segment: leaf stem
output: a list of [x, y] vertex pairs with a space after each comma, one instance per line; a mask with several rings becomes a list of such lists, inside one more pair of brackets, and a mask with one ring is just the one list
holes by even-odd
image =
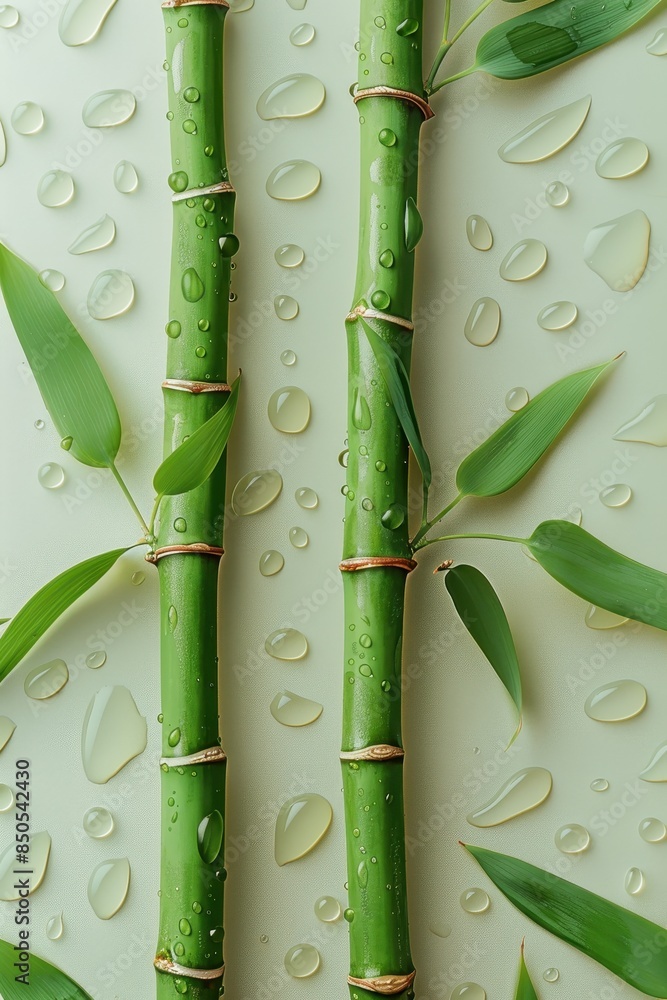
[[423, 539], [417, 544], [413, 545], [413, 549], [416, 551], [429, 545], [439, 542], [451, 540], [468, 539], [488, 539], [504, 541], [522, 544], [528, 544], [528, 539], [491, 533], [460, 533], [440, 536], [432, 539]]
[[151, 536], [151, 531], [149, 527], [146, 523], [136, 503], [122, 477], [118, 471], [114, 463], [111, 463], [110, 468], [119, 486], [140, 524], [147, 537]]
[[448, 37], [450, 15], [451, 11], [451, 0], [446, 0], [445, 21], [442, 43], [437, 53], [425, 87], [426, 93], [430, 95], [435, 93], [448, 83], [468, 75], [474, 71], [474, 67], [448, 78], [436, 85], [434, 81], [442, 63], [449, 50], [475, 20], [483, 13], [494, 0], [484, 0], [480, 5], [464, 22], [450, 40]]
[[447, 85], [474, 73], [477, 69], [476, 64], [473, 64], [465, 70], [446, 78], [433, 86], [429, 93], [433, 95]]
[[156, 498], [152, 509], [148, 526], [148, 533], [152, 539], [155, 535], [155, 524], [164, 494], [158, 494]]
[[418, 544], [431, 528], [436, 524], [460, 502], [464, 498], [465, 494], [459, 493], [452, 502], [445, 507], [442, 511], [429, 521], [426, 516], [426, 510], [424, 510], [424, 515], [420, 529], [414, 537], [412, 541], [412, 545], [413, 549], [419, 547]]

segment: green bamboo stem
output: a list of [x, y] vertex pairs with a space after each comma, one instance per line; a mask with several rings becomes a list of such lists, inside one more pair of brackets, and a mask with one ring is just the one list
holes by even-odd
[[[181, 992], [191, 1000], [216, 999], [222, 987], [223, 927], [225, 760], [220, 752], [214, 763], [168, 761], [219, 748], [217, 588], [225, 493], [225, 458], [207, 482], [192, 492], [161, 501], [157, 554], [165, 547], [203, 543], [219, 550], [210, 554], [171, 554], [159, 559], [161, 616], [162, 834], [160, 922], [156, 962], [158, 1000], [171, 1000]], [[230, 269], [235, 195], [227, 181], [223, 118], [223, 44], [226, 4], [213, 0], [175, 0], [176, 6], [164, 4], [172, 159], [171, 189], [175, 192], [167, 377], [187, 383], [181, 389], [165, 386], [165, 455], [169, 453], [221, 408], [226, 399]], [[210, 391], [192, 391], [201, 387], [189, 383], [210, 383]]]
[[[405, 998], [413, 996], [410, 978], [414, 971], [409, 945], [404, 838], [402, 754], [388, 751], [383, 759], [349, 759], [370, 746], [401, 748], [401, 664], [406, 562], [395, 566], [385, 564], [343, 573], [346, 623], [342, 763], [346, 820], [350, 931], [350, 993], [353, 1000], [369, 1000], [378, 995], [378, 977], [397, 977], [393, 995]], [[361, 199], [358, 266], [353, 308], [368, 307], [389, 316], [372, 320], [373, 328], [396, 349], [409, 369], [412, 334], [390, 318], [411, 319], [415, 254], [407, 249], [405, 235], [406, 204], [417, 197], [418, 145], [423, 113], [414, 103], [388, 96], [368, 96], [357, 103], [361, 126]], [[343, 560], [373, 557], [410, 561], [407, 515], [408, 489], [408, 446], [361, 322], [347, 323], [349, 370], [348, 436], [349, 448]], [[383, 85], [422, 96], [422, 0], [362, 0], [358, 88], [365, 90]], [[403, 521], [392, 528], [381, 523], [384, 511], [403, 509]], [[408, 18], [419, 23], [418, 31], [405, 36], [395, 29]]]

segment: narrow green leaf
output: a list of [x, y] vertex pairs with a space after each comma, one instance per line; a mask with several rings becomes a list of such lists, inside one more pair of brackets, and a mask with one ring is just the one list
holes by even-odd
[[401, 359], [386, 341], [374, 331], [368, 323], [361, 319], [362, 325], [381, 371], [399, 421], [419, 467], [426, 488], [430, 487], [432, 476], [430, 461], [423, 444], [414, 407], [408, 375]]
[[491, 583], [478, 569], [469, 565], [458, 565], [446, 570], [445, 584], [460, 618], [472, 637], [480, 648], [509, 693], [517, 709], [519, 717], [519, 724], [511, 742], [515, 739], [521, 727], [522, 697], [521, 679], [517, 655], [510, 627], [502, 605]]
[[667, 630], [667, 574], [626, 557], [603, 543], [576, 524], [562, 520], [549, 520], [538, 525], [527, 543], [536, 561], [555, 579], [565, 587], [585, 600], [620, 616]]
[[18, 960], [14, 945], [5, 941], [0, 941], [0, 984], [4, 1000], [25, 1000], [29, 996], [30, 1000], [92, 1000], [89, 994], [65, 973], [45, 960], [31, 953], [30, 960], [29, 985], [16, 981], [16, 976], [22, 974], [14, 965]]
[[62, 440], [71, 439], [69, 453], [84, 464], [94, 467], [110, 467], [116, 456], [121, 442], [121, 424], [114, 399], [95, 358], [65, 313], [55, 295], [41, 283], [37, 274], [28, 264], [0, 243], [0, 285], [11, 320], [47, 409]]
[[519, 973], [518, 981], [515, 996], [515, 1000], [538, 1000], [538, 998], [526, 966], [524, 954], [524, 949], [522, 943], [521, 951]]
[[652, 997], [664, 998], [667, 994], [667, 931], [658, 925], [585, 889], [519, 859], [482, 848], [465, 845], [493, 882], [518, 909], [536, 923], [593, 959], [638, 990]]
[[127, 549], [119, 548], [88, 559], [68, 569], [48, 583], [33, 596], [12, 619], [0, 638], [0, 681], [4, 679], [59, 617], [80, 597], [101, 579]]
[[597, 0], [553, 0], [551, 2], [494, 26], [481, 39], [477, 48], [475, 67], [501, 79], [520, 79], [535, 75], [558, 66], [599, 47], [619, 37], [639, 22], [658, 6], [662, 0], [611, 0], [601, 3]]
[[482, 497], [495, 496], [506, 492], [523, 478], [556, 440], [574, 415], [601, 374], [617, 359], [568, 375], [544, 389], [522, 409], [513, 415], [485, 441], [465, 458], [457, 470], [456, 482], [461, 494]]
[[207, 480], [218, 464], [229, 439], [237, 407], [240, 381], [240, 375], [233, 383], [231, 393], [222, 408], [167, 457], [155, 473], [153, 484], [157, 495], [174, 495], [188, 492], [199, 486]]

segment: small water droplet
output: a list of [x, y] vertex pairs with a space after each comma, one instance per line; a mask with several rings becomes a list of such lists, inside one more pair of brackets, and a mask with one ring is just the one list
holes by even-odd
[[73, 255], [79, 255], [102, 249], [108, 246], [114, 241], [116, 234], [116, 228], [114, 220], [108, 215], [104, 215], [97, 222], [86, 228], [68, 248], [68, 252]]
[[603, 722], [615, 722], [624, 721], [635, 717], [643, 711], [647, 703], [647, 693], [645, 687], [637, 681], [631, 680], [619, 680], [603, 685], [591, 693], [585, 703], [585, 713], [593, 720]]
[[[348, 907], [344, 910], [343, 915], [344, 920], [349, 923], [352, 923], [354, 919], [354, 910]], [[347, 888], [347, 883], [345, 887]]]
[[137, 103], [134, 94], [128, 90], [117, 89], [98, 92], [89, 98], [84, 105], [82, 112], [82, 118], [85, 126], [92, 128], [108, 128], [118, 126], [128, 121], [135, 114]]
[[0, 27], [7, 29], [15, 27], [19, 22], [20, 18], [19, 11], [13, 6], [8, 4], [0, 5]]
[[181, 193], [187, 190], [189, 182], [189, 178], [187, 173], [181, 170], [180, 170], [171, 173], [166, 180], [171, 190], [177, 193]]
[[275, 261], [282, 267], [287, 268], [292, 268], [300, 266], [305, 258], [305, 254], [302, 248], [295, 244], [284, 244], [277, 248], [274, 254]]
[[73, 178], [68, 172], [58, 169], [53, 169], [43, 175], [38, 184], [37, 193], [38, 200], [43, 206], [53, 208], [61, 207], [71, 202], [75, 190]]
[[180, 743], [181, 737], [181, 732], [180, 728], [176, 728], [169, 733], [167, 742], [170, 747], [176, 747]]
[[586, 264], [605, 281], [613, 291], [629, 291], [638, 283], [644, 273], [648, 260], [651, 226], [649, 220], [643, 211], [636, 210], [597, 226], [591, 230], [585, 240], [583, 252]]
[[275, 429], [284, 433], [294, 434], [303, 432], [309, 424], [311, 412], [311, 406], [309, 397], [301, 388], [293, 386], [285, 386], [275, 391], [271, 396], [268, 403], [268, 413], [269, 421]]
[[46, 933], [47, 940], [56, 941], [62, 938], [64, 930], [63, 914], [62, 911], [60, 913], [53, 916], [47, 921], [45, 934]]
[[135, 167], [129, 160], [121, 160], [114, 169], [113, 179], [116, 190], [124, 194], [129, 194], [133, 193], [138, 189], [139, 183], [138, 175]]
[[529, 767], [516, 773], [483, 805], [467, 816], [467, 820], [471, 825], [481, 828], [496, 826], [535, 808], [544, 802], [550, 794], [552, 787], [552, 774], [542, 767]]
[[388, 65], [392, 65], [394, 61], [393, 55], [389, 52], [384, 51], [380, 56], [380, 60], [383, 64]]
[[578, 314], [578, 309], [575, 303], [567, 300], [559, 300], [544, 307], [538, 314], [537, 321], [540, 327], [546, 331], [559, 331], [568, 328], [576, 321]]
[[182, 330], [180, 322], [176, 320], [170, 320], [165, 326], [165, 331], [168, 337], [172, 339], [177, 339], [181, 334]]
[[480, 985], [473, 982], [464, 982], [454, 988], [450, 996], [450, 1000], [486, 1000], [486, 992]]
[[396, 530], [404, 524], [406, 513], [405, 506], [397, 503], [392, 503], [382, 515], [381, 520], [382, 525], [390, 530]]
[[174, 529], [180, 533], [184, 533], [187, 529], [187, 523], [185, 519], [181, 517], [179, 517], [174, 520]]
[[321, 960], [320, 955], [316, 948], [309, 944], [298, 944], [289, 949], [285, 956], [284, 961], [285, 968], [290, 976], [298, 979], [312, 976], [319, 968]]
[[353, 425], [358, 429], [365, 430], [369, 430], [372, 424], [372, 420], [369, 406], [365, 397], [361, 392], [359, 388], [355, 388], [353, 405], [352, 418]]
[[283, 483], [282, 477], [276, 470], [269, 469], [254, 471], [243, 476], [237, 483], [232, 494], [232, 508], [237, 515], [245, 516], [253, 514], [265, 509], [276, 500], [282, 491]]
[[319, 498], [316, 492], [312, 489], [308, 487], [301, 487], [296, 490], [295, 494], [295, 498], [299, 506], [307, 510], [315, 509], [319, 503]]
[[65, 286], [66, 281], [65, 277], [61, 272], [54, 269], [46, 269], [39, 273], [39, 278], [41, 282], [45, 287], [54, 292], [60, 292]]
[[591, 106], [591, 96], [581, 99], [550, 112], [532, 122], [501, 146], [498, 151], [500, 158], [509, 163], [530, 163], [545, 159], [559, 151], [575, 137], [583, 126]]
[[628, 503], [632, 496], [632, 490], [627, 484], [617, 483], [603, 489], [599, 494], [599, 498], [604, 505], [610, 508], [615, 508], [623, 506]]
[[614, 436], [615, 440], [640, 442], [660, 447], [667, 447], [667, 395], [663, 394], [655, 397], [646, 404], [639, 414], [621, 426]]
[[274, 576], [282, 570], [284, 566], [284, 558], [281, 553], [273, 549], [266, 551], [261, 555], [259, 565], [261, 575], [268, 577]]
[[299, 307], [298, 303], [292, 296], [284, 295], [275, 296], [274, 302], [274, 306], [276, 314], [281, 320], [288, 321], [296, 318], [299, 312]]
[[258, 100], [256, 108], [258, 116], [263, 120], [303, 117], [313, 113], [321, 107], [325, 99], [326, 93], [323, 83], [317, 77], [304, 73], [295, 73], [280, 79], [264, 91]]
[[552, 967], [545, 970], [543, 974], [543, 978], [546, 982], [553, 983], [558, 981], [560, 977], [559, 970], [553, 967]]
[[293, 628], [277, 629], [269, 635], [265, 642], [265, 648], [268, 654], [277, 660], [290, 661], [302, 659], [308, 651], [308, 643], [306, 637], [300, 631]]
[[637, 138], [625, 137], [609, 144], [600, 154], [596, 162], [596, 171], [600, 177], [607, 179], [621, 179], [637, 174], [646, 166], [649, 158], [649, 150], [645, 143]]
[[487, 346], [495, 340], [499, 331], [501, 314], [499, 305], [495, 299], [484, 297], [479, 299], [474, 303], [466, 320], [464, 328], [464, 335], [471, 344], [481, 347]]
[[305, 8], [307, 0], [287, 0], [288, 5], [295, 10], [302, 10]]
[[[51, 838], [47, 831], [40, 831], [31, 837], [28, 846], [28, 855], [32, 874], [29, 881], [28, 894], [32, 894], [41, 885], [46, 872], [50, 854], [51, 844]], [[9, 901], [15, 901], [20, 898], [19, 894], [20, 888], [17, 883], [16, 868], [16, 844], [12, 841], [9, 845], [0, 855], [0, 900]]]
[[86, 656], [86, 666], [91, 669], [99, 669], [104, 666], [107, 660], [107, 654], [103, 649], [98, 651], [93, 651]]
[[473, 914], [478, 914], [486, 912], [490, 906], [490, 899], [487, 893], [482, 889], [476, 887], [465, 890], [460, 897], [460, 904], [464, 911]]
[[269, 942], [269, 938], [267, 934], [262, 934], [259, 939], [262, 944], [265, 944]]
[[505, 399], [505, 405], [509, 411], [516, 412], [526, 406], [530, 398], [527, 390], [523, 387], [515, 387], [507, 392]]
[[24, 682], [25, 693], [34, 700], [45, 700], [57, 694], [65, 685], [69, 679], [69, 673], [67, 665], [63, 659], [54, 659], [32, 669], [27, 675]]
[[195, 268], [189, 266], [183, 273], [181, 279], [181, 288], [184, 299], [188, 302], [193, 303], [198, 301], [203, 297], [205, 290], [205, 286]]
[[343, 468], [347, 468], [348, 464], [349, 456], [349, 449], [345, 449], [341, 451], [338, 457], [338, 462]]
[[201, 858], [207, 864], [213, 864], [219, 858], [223, 843], [224, 824], [222, 815], [218, 810], [214, 810], [203, 818], [198, 827], [197, 835], [198, 847]]
[[397, 141], [397, 137], [394, 131], [388, 128], [382, 128], [378, 134], [379, 143], [387, 147], [392, 147], [396, 145]]
[[654, 817], [649, 817], [642, 820], [639, 825], [639, 834], [642, 839], [648, 843], [658, 843], [664, 841], [667, 836], [667, 827], [664, 822]]
[[12, 112], [10, 120], [13, 128], [17, 134], [27, 136], [39, 133], [45, 125], [45, 117], [42, 108], [34, 102], [30, 101], [25, 101], [17, 105]]
[[103, 687], [91, 699], [83, 721], [81, 746], [83, 766], [88, 780], [96, 784], [104, 784], [117, 773], [131, 760], [145, 750], [147, 739], [146, 720], [140, 714], [129, 690], [121, 685]]
[[178, 613], [176, 608], [172, 604], [168, 611], [168, 619], [170, 630], [174, 632], [178, 624]]
[[321, 921], [327, 923], [331, 923], [336, 921], [340, 918], [342, 911], [340, 903], [334, 897], [325, 895], [319, 898], [314, 905], [315, 916]]
[[135, 288], [131, 276], [126, 272], [115, 268], [102, 272], [96, 277], [88, 293], [87, 306], [90, 316], [97, 320], [108, 320], [124, 314], [132, 307], [135, 299]]
[[415, 34], [419, 29], [419, 22], [413, 18], [406, 18], [397, 25], [396, 32], [400, 37], [409, 37]]
[[592, 791], [599, 792], [603, 792], [609, 790], [609, 781], [605, 778], [596, 778], [591, 782], [590, 787]]
[[436, 922], [434, 920], [429, 929], [432, 934], [442, 939], [448, 938], [451, 934], [452, 929], [450, 925], [440, 921]]
[[309, 161], [296, 159], [283, 162], [272, 171], [266, 183], [267, 193], [276, 200], [301, 200], [313, 195], [319, 189], [321, 182], [321, 174], [317, 166]]
[[570, 192], [568, 187], [562, 181], [555, 181], [548, 184], [545, 190], [545, 198], [548, 204], [553, 207], [563, 207], [568, 204], [570, 197]]
[[656, 56], [660, 56], [667, 55], [667, 28], [660, 28], [646, 47], [647, 52]]
[[406, 248], [410, 253], [415, 249], [423, 234], [423, 221], [414, 199], [410, 196], [406, 202], [405, 208], [404, 227], [404, 235]]
[[238, 238], [235, 234], [230, 233], [223, 236], [219, 239], [220, 252], [223, 258], [230, 258], [236, 255], [240, 247], [240, 242]]
[[503, 260], [500, 266], [500, 276], [507, 281], [523, 281], [533, 277], [541, 272], [546, 265], [548, 256], [546, 247], [541, 241], [533, 239], [526, 239], [520, 241], [513, 246]]
[[270, 705], [270, 711], [274, 719], [284, 726], [293, 727], [301, 727], [311, 724], [319, 718], [323, 710], [323, 706], [317, 702], [302, 697], [290, 691], [281, 691], [275, 696]]
[[630, 895], [637, 895], [641, 893], [645, 886], [645, 876], [641, 869], [634, 867], [630, 867], [625, 876], [624, 885], [626, 892]]
[[61, 41], [67, 46], [78, 46], [91, 42], [99, 33], [109, 13], [115, 5], [116, 0], [67, 0], [60, 17], [58, 29]]
[[101, 806], [91, 808], [86, 811], [83, 817], [83, 828], [87, 835], [93, 839], [105, 839], [113, 832], [115, 824], [113, 816], [109, 810]]
[[304, 23], [295, 27], [289, 35], [289, 39], [292, 45], [300, 47], [310, 44], [315, 37], [316, 31], [314, 26], [309, 23]]
[[277, 865], [282, 866], [298, 859], [312, 851], [325, 835], [330, 827], [333, 815], [330, 803], [323, 797], [315, 793], [305, 793], [288, 800], [283, 804], [276, 819], [274, 852]]
[[9, 811], [12, 807], [14, 803], [14, 794], [12, 788], [4, 783], [0, 785], [0, 814]]
[[493, 237], [491, 229], [486, 219], [479, 215], [472, 214], [466, 219], [466, 232], [469, 243], [474, 248], [481, 251], [489, 251], [493, 245]]
[[128, 858], [120, 858], [102, 862], [96, 866], [90, 877], [88, 885], [88, 899], [93, 910], [100, 919], [107, 920], [113, 917], [122, 907], [127, 897], [130, 881], [130, 864]]
[[38, 481], [42, 487], [49, 490], [53, 490], [62, 486], [65, 480], [65, 473], [62, 467], [56, 463], [45, 463], [38, 471]]
[[583, 852], [589, 847], [591, 838], [587, 830], [579, 824], [566, 824], [558, 829], [554, 837], [555, 846], [563, 853], [568, 854], [578, 854]]

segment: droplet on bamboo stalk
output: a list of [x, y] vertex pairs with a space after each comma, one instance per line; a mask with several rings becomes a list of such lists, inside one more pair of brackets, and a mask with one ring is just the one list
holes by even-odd
[[624, 137], [609, 144], [599, 155], [596, 162], [596, 171], [600, 177], [607, 179], [622, 179], [637, 174], [648, 164], [649, 152], [647, 145], [640, 139], [629, 137]]
[[77, 46], [91, 42], [99, 33], [108, 15], [116, 3], [116, 0], [68, 0], [61, 14], [58, 31], [61, 41], [68, 46]]
[[354, 395], [352, 418], [353, 425], [358, 429], [365, 430], [369, 430], [372, 423], [372, 419], [369, 406], [365, 397], [359, 388], [355, 388]]
[[4, 4], [0, 6], [0, 27], [7, 29], [14, 28], [19, 22], [20, 18], [19, 11], [12, 5]]
[[311, 412], [310, 399], [303, 389], [293, 386], [285, 386], [275, 391], [271, 396], [268, 403], [268, 413], [269, 421], [275, 429], [284, 433], [294, 434], [303, 432], [309, 424]]
[[275, 261], [282, 267], [287, 268], [292, 268], [300, 266], [305, 258], [305, 254], [302, 248], [295, 244], [284, 244], [277, 248], [274, 254]]
[[486, 992], [480, 985], [473, 982], [464, 982], [454, 988], [450, 996], [450, 1000], [486, 1000]]
[[570, 197], [570, 191], [567, 185], [560, 181], [555, 181], [548, 184], [545, 190], [545, 199], [550, 206], [555, 207], [563, 207], [568, 204]]
[[481, 347], [487, 346], [495, 340], [499, 331], [501, 314], [499, 305], [495, 299], [484, 297], [477, 300], [472, 306], [464, 326], [464, 335], [471, 344]]
[[281, 808], [276, 819], [274, 851], [277, 864], [281, 866], [299, 859], [312, 851], [325, 835], [331, 824], [333, 813], [330, 803], [322, 796], [315, 793], [305, 793], [287, 801]]
[[90, 838], [97, 840], [106, 838], [113, 832], [115, 824], [113, 816], [109, 810], [101, 806], [92, 807], [86, 811], [83, 817], [83, 829]]
[[389, 308], [391, 304], [391, 299], [388, 293], [382, 289], [376, 289], [371, 296], [371, 305], [380, 310], [385, 310]]
[[530, 163], [545, 159], [562, 149], [576, 136], [582, 127], [589, 112], [592, 98], [588, 96], [550, 112], [532, 122], [501, 146], [498, 151], [500, 158], [509, 163]]
[[475, 249], [482, 251], [488, 251], [493, 245], [493, 236], [488, 221], [481, 216], [472, 214], [466, 219], [466, 232], [469, 243]]
[[92, 699], [87, 709], [82, 728], [82, 757], [84, 770], [89, 781], [98, 784], [104, 784], [130, 761], [145, 750], [147, 739], [146, 720], [140, 714], [129, 690], [122, 686], [108, 686], [100, 689]]
[[298, 695], [290, 691], [281, 691], [275, 696], [270, 705], [270, 711], [274, 719], [284, 726], [291, 727], [301, 727], [311, 724], [319, 718], [323, 710], [323, 706], [316, 702]]
[[73, 255], [80, 255], [102, 249], [108, 246], [114, 241], [116, 234], [115, 222], [110, 216], [105, 214], [97, 222], [86, 228], [68, 248], [68, 252]]
[[643, 211], [636, 210], [597, 226], [591, 230], [585, 240], [583, 253], [586, 264], [605, 281], [613, 291], [628, 291], [634, 287], [641, 278], [647, 266], [651, 228], [649, 220]]
[[283, 481], [280, 473], [273, 469], [254, 471], [243, 476], [237, 483], [232, 494], [231, 504], [235, 514], [245, 516], [253, 514], [265, 509], [276, 500], [282, 491]]
[[460, 897], [460, 904], [464, 911], [473, 914], [478, 914], [486, 912], [490, 906], [490, 899], [487, 893], [482, 889], [475, 887], [465, 890]]
[[238, 253], [240, 246], [240, 242], [237, 236], [231, 232], [221, 237], [218, 242], [221, 254], [223, 258], [230, 258], [234, 256]]
[[64, 931], [63, 911], [51, 917], [46, 924], [45, 933], [48, 940], [55, 941], [59, 940], [62, 938]]
[[113, 178], [116, 190], [124, 194], [129, 194], [133, 193], [138, 189], [139, 183], [138, 175], [135, 167], [129, 160], [122, 160], [115, 166]]
[[308, 643], [306, 637], [300, 631], [293, 628], [277, 629], [269, 635], [265, 642], [265, 648], [268, 654], [277, 660], [290, 661], [302, 659], [308, 651]]
[[415, 201], [412, 197], [408, 197], [405, 207], [404, 230], [405, 245], [408, 252], [412, 252], [416, 247], [420, 240], [423, 234], [423, 221]]
[[9, 811], [12, 807], [14, 803], [14, 795], [11, 787], [5, 784], [0, 784], [0, 814]]
[[390, 530], [396, 530], [404, 524], [406, 514], [406, 510], [404, 506], [398, 503], [392, 503], [381, 516], [381, 521], [382, 525]]
[[128, 121], [135, 113], [137, 104], [134, 94], [128, 90], [115, 89], [98, 92], [89, 98], [84, 105], [82, 112], [82, 118], [85, 125], [92, 128], [109, 128], [118, 126]]
[[660, 28], [646, 47], [646, 51], [650, 54], [658, 56], [667, 55], [667, 28]]
[[288, 321], [296, 318], [299, 312], [299, 307], [298, 303], [292, 296], [286, 295], [280, 295], [275, 297], [274, 302], [274, 307], [276, 314], [281, 320]]
[[663, 742], [655, 751], [646, 767], [640, 772], [639, 776], [642, 780], [650, 782], [662, 782], [667, 781], [667, 742]]
[[47, 172], [39, 181], [37, 191], [38, 200], [43, 206], [54, 208], [61, 207], [72, 201], [75, 189], [73, 178], [68, 172], [59, 169], [55, 169]]
[[87, 304], [88, 312], [93, 319], [101, 320], [108, 320], [124, 314], [132, 307], [135, 299], [135, 288], [131, 277], [127, 272], [116, 269], [110, 269], [99, 274], [95, 279], [88, 294]]
[[0, 752], [7, 746], [16, 728], [16, 725], [13, 720], [6, 716], [0, 716]]
[[213, 864], [219, 857], [222, 849], [224, 828], [224, 823], [222, 815], [218, 810], [214, 810], [203, 818], [198, 827], [197, 835], [198, 847], [201, 858], [207, 864]]
[[503, 260], [500, 266], [500, 276], [507, 281], [523, 281], [533, 277], [541, 272], [546, 265], [548, 256], [546, 247], [541, 241], [533, 239], [526, 239], [520, 241], [513, 246]]
[[181, 287], [184, 299], [188, 302], [193, 303], [198, 301], [203, 297], [205, 290], [204, 284], [195, 268], [189, 267], [183, 273], [181, 279]]
[[307, 547], [309, 543], [309, 537], [306, 531], [302, 527], [294, 526], [289, 531], [289, 539], [294, 548], [301, 549]]
[[324, 102], [326, 94], [324, 85], [317, 77], [304, 73], [295, 73], [278, 80], [264, 91], [258, 99], [256, 107], [258, 116], [263, 120], [271, 120], [285, 118], [296, 118], [306, 116], [318, 110]]
[[406, 18], [397, 25], [396, 32], [400, 37], [409, 37], [415, 34], [419, 29], [419, 22], [414, 18]]
[[591, 838], [589, 833], [582, 825], [576, 824], [567, 824], [559, 828], [556, 832], [554, 839], [555, 845], [562, 853], [569, 854], [578, 854], [583, 852], [589, 847]]
[[63, 659], [55, 659], [34, 668], [27, 675], [24, 682], [25, 693], [34, 700], [45, 700], [57, 694], [65, 685], [69, 679], [69, 673], [67, 665]]
[[301, 487], [296, 490], [295, 494], [295, 498], [299, 506], [307, 510], [316, 509], [319, 503], [319, 498], [316, 492], [312, 489], [308, 487]]
[[592, 791], [600, 793], [609, 790], [609, 781], [605, 778], [596, 778], [591, 782], [590, 787]]
[[623, 506], [628, 503], [632, 496], [632, 488], [626, 484], [617, 483], [603, 489], [599, 494], [599, 498], [604, 505], [611, 508], [615, 508]]
[[309, 944], [298, 944], [289, 949], [285, 956], [284, 961], [285, 968], [289, 975], [296, 979], [305, 978], [313, 975], [319, 968], [321, 960], [320, 955], [316, 948]]
[[310, 161], [297, 159], [283, 162], [274, 169], [269, 176], [266, 183], [267, 193], [276, 200], [301, 200], [313, 195], [319, 189], [321, 182], [321, 173], [317, 166]]
[[46, 463], [39, 468], [37, 477], [40, 484], [44, 489], [53, 490], [62, 486], [65, 480], [65, 473], [61, 466], [57, 463]]
[[274, 576], [282, 570], [284, 566], [284, 558], [281, 553], [276, 550], [267, 550], [261, 555], [259, 563], [259, 567], [261, 575], [268, 577]]
[[578, 309], [575, 303], [567, 300], [559, 300], [544, 307], [538, 314], [537, 321], [540, 327], [546, 331], [552, 332], [562, 330], [568, 328], [576, 321], [578, 314]]
[[90, 669], [99, 669], [104, 666], [107, 660], [107, 653], [103, 650], [99, 650], [92, 652], [86, 656], [86, 666]]
[[[31, 837], [28, 846], [29, 867], [32, 873], [29, 877], [28, 895], [32, 894], [42, 884], [47, 868], [51, 846], [51, 838], [46, 830], [35, 834]], [[16, 844], [12, 841], [8, 847], [0, 855], [0, 900], [9, 901], [15, 901], [19, 899], [19, 888], [14, 870], [17, 866], [17, 855]]]
[[45, 287], [54, 292], [59, 292], [64, 288], [66, 281], [65, 277], [60, 271], [53, 269], [45, 269], [39, 273], [40, 281]]
[[127, 897], [130, 881], [130, 864], [128, 858], [121, 858], [105, 861], [97, 865], [90, 876], [87, 893], [90, 904], [97, 917], [103, 920], [111, 919], [122, 907]]
[[664, 841], [667, 836], [667, 827], [663, 821], [654, 817], [648, 817], [641, 821], [638, 829], [640, 837], [647, 843], [658, 843]]
[[395, 132], [388, 128], [382, 128], [378, 134], [378, 139], [380, 143], [386, 147], [394, 147], [397, 143], [397, 137]]
[[614, 436], [615, 440], [639, 442], [662, 447], [667, 446], [667, 394], [662, 394], [655, 397], [646, 404], [639, 414], [621, 426]]
[[316, 900], [314, 907], [314, 911], [317, 918], [321, 921], [327, 923], [331, 923], [336, 921], [340, 918], [342, 911], [341, 905], [338, 900], [331, 896], [325, 895]]
[[12, 112], [10, 121], [14, 130], [17, 134], [27, 136], [39, 133], [45, 125], [45, 117], [42, 109], [39, 105], [32, 101], [25, 101], [17, 105]]
[[626, 873], [624, 883], [625, 890], [630, 895], [634, 896], [641, 893], [645, 886], [645, 876], [641, 869], [632, 866]]
[[509, 411], [516, 412], [526, 406], [529, 401], [529, 395], [527, 391], [524, 387], [514, 387], [507, 392], [505, 399], [505, 405]]
[[585, 615], [585, 624], [590, 628], [596, 630], [604, 630], [618, 627], [626, 623], [629, 619], [615, 614], [594, 605], [590, 605]]
[[167, 182], [172, 191], [176, 193], [181, 193], [187, 190], [189, 182], [188, 174], [184, 171], [174, 171], [167, 177]]
[[387, 250], [382, 251], [379, 257], [379, 262], [383, 268], [389, 269], [394, 266], [395, 260], [393, 252], [389, 249], [385, 249]]
[[543, 978], [546, 982], [553, 983], [558, 981], [560, 977], [559, 969], [552, 967], [545, 970], [543, 974]]
[[593, 720], [603, 722], [614, 722], [625, 721], [635, 717], [643, 711], [647, 703], [647, 691], [642, 684], [634, 680], [618, 680], [604, 685], [593, 691], [586, 700], [584, 708], [587, 715]]
[[292, 45], [300, 47], [310, 44], [314, 39], [316, 32], [315, 27], [309, 23], [304, 23], [295, 27], [290, 33], [289, 38]]
[[498, 825], [534, 809], [545, 801], [550, 794], [552, 787], [552, 775], [547, 769], [539, 767], [529, 767], [516, 773], [483, 805], [467, 816], [467, 822], [481, 829]]

